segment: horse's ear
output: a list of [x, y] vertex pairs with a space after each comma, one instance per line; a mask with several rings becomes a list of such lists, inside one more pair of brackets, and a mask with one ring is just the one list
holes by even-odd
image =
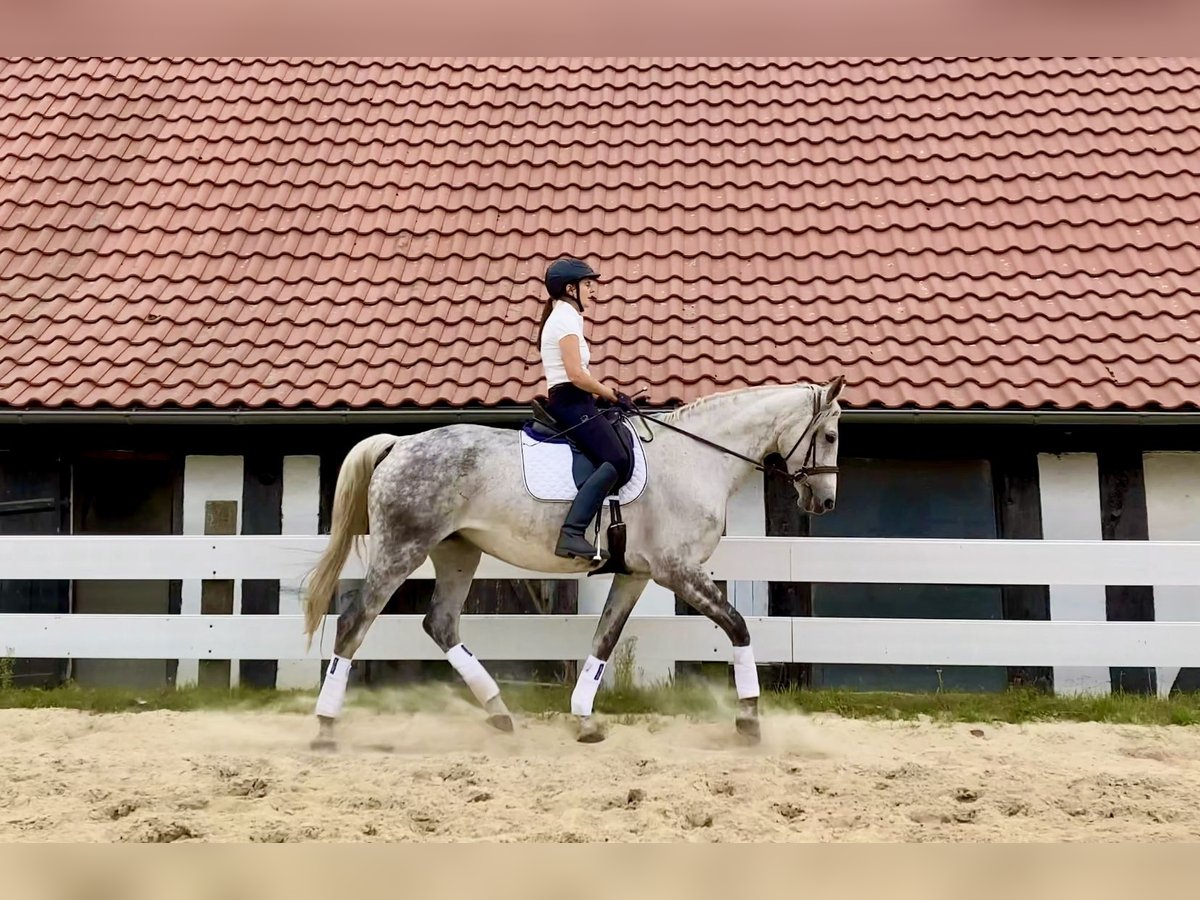
[[832, 379], [827, 386], [826, 398], [826, 402], [831, 403], [838, 397], [845, 383], [845, 379], [843, 375], [839, 374]]

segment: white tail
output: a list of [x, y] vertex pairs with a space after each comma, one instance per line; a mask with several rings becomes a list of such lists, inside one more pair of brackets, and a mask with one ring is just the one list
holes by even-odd
[[370, 481], [382, 453], [400, 439], [396, 435], [378, 434], [360, 441], [348, 453], [339, 470], [332, 509], [330, 538], [326, 548], [308, 577], [303, 599], [306, 619], [306, 632], [309, 648], [314, 633], [327, 613], [353, 541], [367, 534], [369, 529], [367, 502], [367, 494]]

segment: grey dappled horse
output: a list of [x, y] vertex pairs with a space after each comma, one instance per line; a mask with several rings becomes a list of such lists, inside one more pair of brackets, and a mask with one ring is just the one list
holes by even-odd
[[[423, 625], [486, 710], [490, 724], [509, 732], [513, 721], [494, 680], [461, 643], [458, 621], [482, 552], [523, 569], [555, 574], [587, 572], [591, 560], [558, 558], [553, 551], [567, 504], [540, 501], [529, 495], [524, 485], [519, 430], [457, 423], [409, 436], [375, 435], [355, 444], [342, 464], [336, 486], [329, 543], [308, 580], [305, 594], [306, 632], [310, 639], [325, 617], [355, 536], [371, 534], [371, 547], [362, 590], [338, 615], [335, 646], [316, 708], [320, 728], [313, 747], [333, 748], [333, 723], [342, 707], [350, 664], [374, 620], [400, 585], [429, 557], [435, 569], [435, 591]], [[704, 564], [721, 541], [729, 499], [770, 454], [780, 453], [804, 511], [820, 515], [835, 506], [841, 375], [826, 385], [808, 383], [745, 388], [706, 396], [659, 418], [642, 417], [654, 440], [644, 445], [649, 480], [639, 499], [622, 509], [626, 526], [626, 564], [630, 573], [615, 576], [570, 704], [579, 721], [578, 740], [592, 742], [604, 737], [592, 716], [592, 703], [606, 663], [638, 598], [651, 578], [718, 625], [731, 639], [738, 702], [737, 731], [752, 740], [759, 739], [757, 674], [746, 623], [705, 572]]]

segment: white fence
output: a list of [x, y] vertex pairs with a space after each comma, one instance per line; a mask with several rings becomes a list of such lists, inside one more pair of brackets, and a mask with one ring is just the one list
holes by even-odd
[[[751, 538], [725, 537], [706, 567], [713, 579], [821, 583], [899, 583], [985, 585], [1200, 585], [1200, 542], [1173, 542]], [[1200, 622], [1133, 622], [1015, 621], [955, 619], [950, 609], [945, 619], [889, 619], [748, 617], [758, 662], [891, 664], [1200, 667]], [[307, 652], [298, 615], [0, 615], [0, 656], [92, 659], [242, 659], [315, 660], [327, 658], [333, 647], [336, 620], [330, 615], [319, 639]], [[122, 580], [299, 579], [308, 571], [328, 539], [324, 536], [118, 536], [0, 537], [0, 579]], [[464, 616], [462, 637], [482, 659], [566, 659], [586, 656], [597, 616]], [[693, 661], [730, 660], [729, 640], [710, 622], [701, 617], [634, 616], [624, 634], [638, 637], [638, 655]], [[363, 659], [442, 659], [442, 654], [420, 628], [420, 616], [388, 616], [378, 619], [357, 657]], [[485, 556], [478, 578], [581, 578], [520, 570]], [[361, 578], [361, 564], [352, 553], [342, 578]], [[427, 562], [412, 577], [432, 578], [433, 567]]]

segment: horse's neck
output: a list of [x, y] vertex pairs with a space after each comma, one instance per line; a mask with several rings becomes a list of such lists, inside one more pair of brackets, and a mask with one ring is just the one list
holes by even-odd
[[[811, 405], [807, 393], [796, 388], [785, 387], [733, 393], [702, 402], [690, 410], [684, 409], [672, 424], [758, 462], [778, 445], [781, 430], [791, 414], [796, 413], [798, 404]], [[754, 470], [751, 464], [730, 455], [723, 455], [722, 461], [731, 493]]]

